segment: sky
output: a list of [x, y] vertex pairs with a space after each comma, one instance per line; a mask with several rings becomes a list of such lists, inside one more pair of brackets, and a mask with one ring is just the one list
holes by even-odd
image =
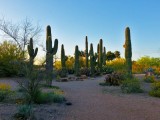
[[[39, 41], [45, 45], [45, 34], [46, 26], [50, 25], [52, 29], [52, 33], [53, 41], [56, 37], [59, 41], [58, 55], [60, 54], [61, 44], [64, 44], [66, 55], [73, 55], [75, 50], [75, 45], [78, 45], [80, 50], [85, 50], [85, 36], [88, 36], [88, 40], [89, 44], [93, 42], [94, 50], [96, 52], [98, 43], [101, 38], [103, 39], [103, 44], [106, 48], [107, 51], [111, 51], [113, 52], [117, 50], [121, 52], [121, 56], [124, 57], [124, 50], [123, 46], [125, 38], [124, 37], [124, 33], [126, 26], [130, 27], [131, 34], [132, 50], [132, 55], [133, 61], [143, 56], [160, 57], [160, 4], [160, 0], [0, 0], [0, 17], [2, 16], [9, 20], [12, 20], [12, 22], [18, 22], [26, 18], [26, 17], [32, 20], [35, 24], [38, 23], [42, 26], [42, 35]], [[41, 50], [39, 50], [38, 56], [43, 56], [46, 54]]]

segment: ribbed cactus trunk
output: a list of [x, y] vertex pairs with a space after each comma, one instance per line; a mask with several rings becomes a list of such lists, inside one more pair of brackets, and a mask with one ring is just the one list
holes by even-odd
[[62, 43], [61, 50], [61, 65], [62, 69], [66, 70], [64, 69], [66, 69], [66, 64], [65, 63], [66, 59], [65, 58], [65, 54], [64, 45]]
[[36, 57], [38, 50], [38, 49], [37, 47], [34, 51], [33, 46], [33, 39], [31, 37], [30, 40], [28, 47], [28, 51], [30, 58], [29, 57], [30, 61], [30, 68], [32, 71], [33, 68], [33, 64], [35, 56]]
[[91, 75], [94, 76], [95, 68], [95, 61], [96, 63], [95, 59], [93, 47], [93, 44], [90, 44], [90, 53], [89, 51], [90, 55], [90, 65], [91, 71]]
[[99, 46], [99, 66], [100, 72], [102, 72], [102, 68], [103, 60], [103, 51], [102, 53], [103, 49], [103, 41], [104, 40], [100, 39]]
[[80, 55], [79, 50], [77, 45], [75, 48], [75, 64], [74, 62], [75, 75], [78, 76], [80, 75], [79, 68], [80, 70], [79, 59], [79, 53]]
[[130, 78], [132, 75], [132, 52], [131, 41], [130, 30], [128, 26], [125, 30], [125, 45], [124, 43], [125, 52], [126, 66], [127, 73]]
[[88, 68], [88, 39], [86, 35], [85, 46], [85, 52], [86, 64], [86, 68]]
[[106, 48], [104, 46], [103, 57], [103, 64], [105, 67], [106, 63], [106, 58], [107, 60], [106, 53]]
[[46, 55], [46, 73], [47, 81], [47, 85], [50, 86], [52, 85], [52, 78], [53, 74], [52, 76], [53, 70], [53, 55], [55, 55], [57, 51], [58, 47], [58, 41], [59, 40], [55, 39], [54, 46], [52, 49], [52, 42], [51, 27], [49, 26], [47, 26], [46, 33], [46, 52], [47, 50]]
[[97, 67], [99, 67], [99, 43], [97, 46]]

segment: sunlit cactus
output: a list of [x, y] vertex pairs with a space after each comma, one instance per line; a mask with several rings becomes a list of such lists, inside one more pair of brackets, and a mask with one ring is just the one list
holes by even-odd
[[128, 26], [125, 30], [125, 45], [124, 43], [125, 52], [126, 66], [127, 74], [130, 76], [132, 76], [132, 52], [131, 41], [130, 30]]
[[79, 55], [80, 53], [77, 45], [76, 44], [75, 51], [75, 61], [74, 65], [75, 75], [78, 76], [80, 75], [80, 70], [79, 72], [80, 67], [79, 62]]

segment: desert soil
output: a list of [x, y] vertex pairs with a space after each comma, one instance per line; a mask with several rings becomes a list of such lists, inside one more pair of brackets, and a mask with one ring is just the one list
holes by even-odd
[[[64, 104], [60, 104], [40, 105], [35, 107], [35, 111], [36, 115], [38, 118], [38, 120], [160, 120], [160, 99], [148, 96], [147, 92], [150, 88], [150, 84], [146, 83], [143, 83], [143, 87], [145, 91], [144, 93], [136, 94], [122, 94], [120, 90], [120, 87], [107, 87], [99, 86], [99, 83], [103, 81], [105, 77], [98, 77], [94, 79], [90, 79], [82, 81], [60, 82], [53, 82], [53, 85], [59, 86], [61, 89], [65, 91], [65, 96], [67, 100], [68, 101], [72, 103], [71, 107]], [[0, 120], [9, 120], [9, 118], [16, 110], [16, 105], [11, 104], [7, 104], [1, 103], [0, 106]], [[16, 83], [9, 82], [12, 81], [7, 79], [8, 80], [0, 80], [0, 82], [6, 82], [6, 81], [11, 84], [15, 84], [14, 85], [16, 89]], [[142, 76], [138, 76], [136, 77], [140, 77]]]

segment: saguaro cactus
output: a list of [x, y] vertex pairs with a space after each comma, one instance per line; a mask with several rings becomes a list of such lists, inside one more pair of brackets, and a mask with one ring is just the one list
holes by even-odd
[[93, 47], [93, 44], [90, 44], [90, 53], [89, 51], [90, 57], [90, 62], [91, 74], [93, 77], [95, 70], [95, 59]]
[[65, 60], [66, 62], [65, 54], [64, 45], [62, 43], [61, 50], [61, 63], [62, 69], [65, 69], [66, 67]]
[[104, 40], [100, 39], [99, 46], [99, 64], [100, 72], [102, 72], [102, 68], [103, 60], [103, 51], [102, 53], [103, 49], [103, 41]]
[[99, 68], [99, 44], [98, 42], [97, 49], [97, 56], [96, 54], [97, 60], [97, 65]]
[[106, 58], [107, 60], [106, 55], [106, 48], [104, 46], [103, 57], [103, 64], [105, 67], [106, 63]]
[[125, 52], [126, 66], [127, 73], [131, 78], [132, 74], [132, 52], [131, 41], [130, 30], [128, 26], [125, 30], [125, 45], [124, 43]]
[[31, 37], [30, 40], [28, 47], [28, 51], [30, 58], [30, 66], [32, 69], [33, 65], [33, 61], [37, 54], [38, 50], [38, 49], [37, 47], [34, 51], [33, 46], [33, 39]]
[[78, 47], [76, 44], [75, 51], [75, 64], [74, 62], [75, 75], [78, 76], [80, 75], [79, 70], [80, 69], [79, 62], [79, 53], [80, 55]]
[[88, 39], [86, 35], [85, 48], [85, 52], [86, 64], [86, 68], [88, 68]]
[[49, 26], [47, 26], [46, 31], [46, 52], [47, 50], [46, 55], [46, 69], [47, 81], [47, 85], [50, 86], [51, 86], [52, 82], [52, 78], [53, 66], [53, 55], [55, 55], [57, 51], [58, 47], [58, 41], [56, 38], [54, 42], [54, 46], [52, 49], [52, 42], [51, 27]]

